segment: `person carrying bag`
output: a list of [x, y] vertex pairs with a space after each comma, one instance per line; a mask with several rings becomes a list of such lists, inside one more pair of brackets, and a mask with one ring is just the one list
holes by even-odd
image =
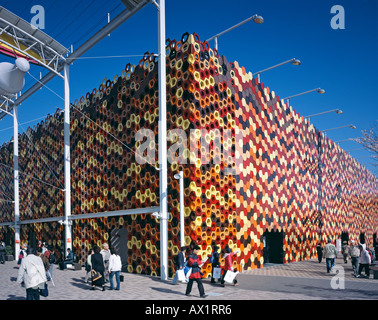
[[41, 258], [35, 255], [35, 250], [30, 247], [27, 250], [27, 256], [22, 259], [20, 267], [18, 273], [17, 282], [20, 283], [24, 282], [26, 290], [26, 300], [40, 300], [40, 290], [46, 290], [47, 286], [46, 284], [47, 280], [44, 265]]
[[101, 251], [99, 247], [96, 245], [93, 249], [94, 252], [91, 257], [92, 268], [91, 272], [92, 278], [92, 286], [91, 290], [95, 290], [95, 287], [98, 286], [102, 287], [102, 291], [105, 291], [105, 283], [104, 276], [105, 268], [102, 255], [101, 255], [100, 251]]
[[200, 248], [200, 247], [196, 245], [193, 249], [193, 252], [189, 255], [188, 260], [188, 266], [192, 268], [192, 271], [189, 278], [189, 282], [188, 282], [185, 295], [189, 297], [192, 289], [193, 283], [195, 280], [197, 283], [201, 299], [202, 298], [206, 297], [202, 281], [201, 266], [207, 261], [201, 261], [200, 257], [197, 255]]
[[176, 273], [174, 278], [172, 282], [173, 284], [177, 284], [178, 281], [187, 283], [187, 281], [184, 269], [186, 260], [185, 254], [186, 252], [186, 247], [182, 247], [181, 250], [178, 255], [176, 261]]
[[227, 248], [224, 256], [225, 262], [224, 274], [221, 280], [221, 284], [224, 288], [225, 282], [232, 283], [236, 286], [238, 285], [236, 277], [237, 273], [233, 272], [234, 271], [232, 265], [232, 257], [240, 251], [232, 252], [231, 248]]

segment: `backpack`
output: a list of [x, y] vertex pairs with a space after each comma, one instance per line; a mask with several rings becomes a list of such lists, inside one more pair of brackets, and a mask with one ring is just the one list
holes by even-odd
[[52, 253], [50, 253], [48, 260], [50, 264], [55, 263], [55, 255]]

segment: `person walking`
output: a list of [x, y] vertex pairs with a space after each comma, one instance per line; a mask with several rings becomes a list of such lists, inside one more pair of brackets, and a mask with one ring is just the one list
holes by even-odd
[[359, 277], [358, 273], [360, 254], [360, 250], [358, 246], [359, 245], [356, 245], [354, 240], [351, 240], [351, 245], [349, 248], [349, 254], [351, 258], [352, 267], [353, 269], [353, 274], [355, 277]]
[[362, 270], [365, 269], [365, 277], [363, 278], [369, 278], [370, 276], [370, 270], [369, 266], [371, 263], [371, 258], [369, 253], [366, 249], [366, 244], [361, 244], [359, 245], [360, 255], [360, 260], [358, 274], [359, 277], [363, 277], [361, 275]]
[[193, 283], [196, 280], [198, 287], [201, 299], [206, 297], [202, 281], [201, 266], [202, 268], [203, 263], [198, 255], [198, 251], [201, 250], [199, 246], [195, 245], [193, 248], [193, 252], [189, 255], [188, 260], [188, 266], [192, 268], [192, 271], [189, 277], [189, 282], [188, 282], [185, 295], [189, 297], [192, 289]]
[[120, 275], [122, 267], [122, 264], [121, 259], [117, 252], [115, 248], [111, 248], [110, 251], [111, 255], [109, 259], [109, 267], [108, 271], [109, 271], [110, 290], [114, 289], [113, 279], [115, 275], [117, 285], [115, 289], [116, 290], [120, 290]]
[[[215, 283], [216, 282], [214, 278], [214, 269], [220, 267], [219, 254], [218, 252], [219, 248], [219, 247], [215, 245], [213, 248], [213, 252], [211, 257], [210, 260], [211, 265], [212, 263], [212, 268], [211, 283]], [[219, 282], [219, 279], [218, 280]]]
[[50, 281], [52, 277], [53, 265], [56, 262], [55, 253], [52, 246], [48, 244], [47, 249], [44, 254], [48, 260], [49, 264], [49, 269], [47, 273], [47, 277], [48, 281]]
[[[172, 281], [173, 284], [177, 284], [178, 280], [178, 270], [184, 270], [186, 259], [185, 255], [186, 251], [186, 247], [183, 246], [178, 254], [176, 261], [176, 273], [174, 278]], [[182, 281], [185, 282], [186, 284], [186, 281]]]
[[337, 256], [337, 251], [335, 245], [332, 244], [332, 240], [330, 239], [328, 239], [328, 243], [325, 245], [324, 250], [324, 256], [326, 259], [327, 273], [329, 273], [331, 272], [333, 268], [335, 263], [335, 259]]
[[27, 246], [24, 242], [21, 246], [21, 248], [18, 259], [17, 266], [17, 267], [21, 267], [20, 266], [23, 258], [27, 256], [27, 252], [26, 254], [27, 248]]
[[6, 248], [4, 241], [0, 241], [0, 260], [1, 264], [5, 264], [5, 260]]
[[318, 243], [317, 247], [316, 247], [319, 264], [320, 263], [322, 262], [323, 252], [323, 251], [322, 247], [320, 243]]
[[47, 280], [44, 266], [41, 258], [35, 255], [35, 249], [30, 247], [27, 250], [27, 255], [22, 259], [20, 267], [18, 273], [17, 282], [21, 284], [24, 282], [26, 290], [26, 300], [40, 300], [40, 295], [39, 290], [44, 288], [44, 286]]
[[43, 251], [42, 247], [38, 247], [37, 250], [37, 256], [41, 258], [45, 269], [46, 277], [47, 279], [47, 275], [50, 265], [49, 267], [49, 263], [47, 257], [42, 253]]
[[47, 250], [47, 246], [45, 242], [43, 242], [42, 245], [42, 254], [46, 254], [45, 253], [48, 249]]
[[103, 244], [103, 248], [100, 252], [103, 258], [105, 270], [105, 281], [109, 282], [109, 272], [108, 274], [109, 266], [109, 261], [111, 254], [110, 250], [109, 249], [109, 245], [106, 243]]
[[[225, 282], [224, 278], [225, 278], [227, 272], [232, 272], [234, 271], [233, 267], [232, 258], [234, 255], [238, 253], [238, 251], [234, 252], [229, 248], [227, 248], [224, 256], [225, 262], [224, 272], [221, 281], [221, 285], [224, 286], [225, 286]], [[236, 286], [238, 285], [237, 280], [235, 277], [233, 281], [235, 287]]]
[[349, 247], [346, 240], [345, 242], [344, 240], [342, 248], [342, 252], [344, 260], [344, 263], [347, 264], [347, 262], [349, 254]]
[[85, 267], [86, 272], [85, 279], [85, 283], [88, 283], [89, 278], [91, 277], [92, 266], [91, 257], [94, 252], [92, 248], [89, 252], [86, 262]]
[[102, 287], [102, 291], [105, 291], [105, 283], [104, 274], [105, 270], [103, 258], [100, 252], [101, 251], [100, 247], [96, 246], [93, 249], [94, 252], [91, 257], [92, 269], [92, 270], [97, 272], [102, 276], [97, 280], [93, 280], [92, 278], [92, 286], [91, 290], [95, 290], [96, 285], [97, 286], [101, 286]]

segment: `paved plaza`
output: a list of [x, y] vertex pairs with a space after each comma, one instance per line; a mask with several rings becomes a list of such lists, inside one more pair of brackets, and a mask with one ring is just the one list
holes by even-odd
[[[340, 259], [336, 259], [336, 270], [339, 270], [337, 274], [326, 274], [325, 260], [319, 264], [317, 260], [311, 260], [286, 264], [266, 266], [260, 269], [244, 271], [237, 276], [239, 286], [227, 285], [223, 288], [218, 284], [211, 284], [209, 279], [203, 280], [205, 292], [208, 296], [200, 301], [253, 300], [358, 300], [378, 300], [378, 279], [374, 279], [372, 271], [369, 279], [353, 277], [350, 260], [347, 265]], [[94, 291], [89, 290], [91, 285], [84, 283], [85, 270], [60, 270], [54, 265], [53, 277], [55, 286], [49, 281], [49, 296], [40, 300], [151, 300], [187, 301], [200, 299], [196, 283], [194, 283], [191, 297], [185, 296], [186, 284], [173, 285], [171, 279], [162, 282], [160, 278], [127, 273], [123, 273], [124, 277], [120, 291], [107, 290], [103, 292], [99, 288]], [[0, 300], [25, 300], [25, 288], [16, 282], [18, 269], [15, 260], [0, 266]], [[108, 282], [106, 288], [110, 288]]]

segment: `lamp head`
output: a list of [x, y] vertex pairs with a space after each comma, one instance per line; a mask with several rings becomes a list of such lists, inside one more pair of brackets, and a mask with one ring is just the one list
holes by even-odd
[[352, 129], [356, 129], [356, 126], [352, 125], [350, 125], [351, 130]]
[[256, 15], [253, 20], [255, 23], [260, 24], [264, 23], [264, 21], [263, 17], [262, 17], [258, 15]]
[[337, 109], [336, 112], [338, 114], [343, 114], [343, 111], [339, 109]]
[[318, 93], [323, 94], [325, 93], [325, 90], [320, 88], [317, 90]]
[[295, 65], [301, 65], [301, 61], [298, 59], [293, 59], [292, 64]]
[[24, 73], [28, 72], [30, 68], [30, 65], [28, 61], [24, 58], [18, 58], [15, 60], [15, 64], [18, 69]]

